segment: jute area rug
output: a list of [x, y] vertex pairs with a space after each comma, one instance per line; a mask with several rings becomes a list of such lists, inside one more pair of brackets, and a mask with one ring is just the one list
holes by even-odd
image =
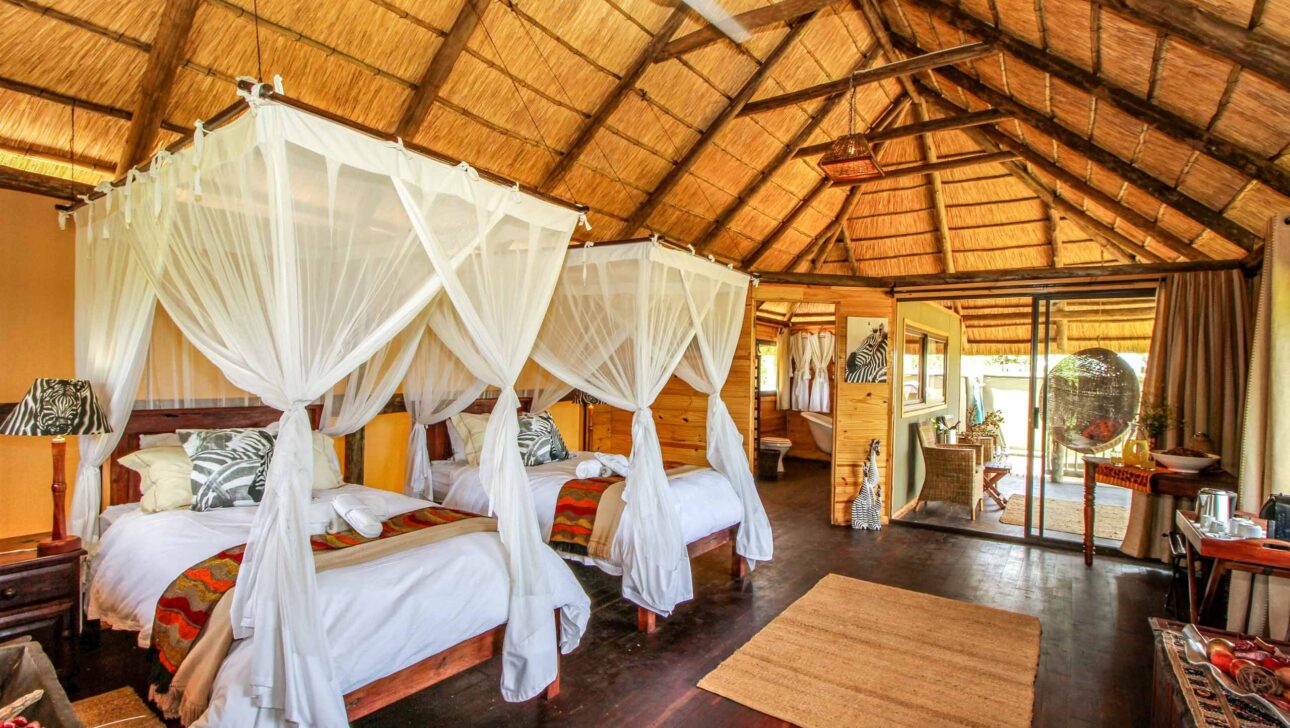
[[114, 728], [164, 728], [164, 724], [131, 688], [127, 687], [74, 702], [72, 706], [77, 716], [87, 728], [96, 728], [110, 726]]
[[1030, 727], [1040, 644], [1040, 622], [1033, 617], [829, 574], [699, 682], [699, 687], [780, 719], [808, 728], [846, 726], [977, 726], [987, 728]]
[[[1044, 530], [1082, 535], [1084, 531], [1083, 514], [1083, 503], [1065, 500], [1044, 499]], [[1095, 505], [1094, 535], [1099, 538], [1122, 540], [1126, 532], [1129, 518], [1129, 509], [1118, 505]], [[1023, 495], [1015, 494], [1010, 496], [999, 522], [1006, 524], [1024, 526], [1027, 501]], [[1038, 529], [1038, 512], [1033, 515], [1033, 526]]]

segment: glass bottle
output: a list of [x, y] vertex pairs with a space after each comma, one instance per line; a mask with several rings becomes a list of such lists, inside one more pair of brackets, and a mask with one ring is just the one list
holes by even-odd
[[1144, 428], [1135, 421], [1130, 424], [1122, 450], [1122, 459], [1126, 465], [1143, 468], [1150, 467], [1151, 460], [1150, 455], [1150, 443]]

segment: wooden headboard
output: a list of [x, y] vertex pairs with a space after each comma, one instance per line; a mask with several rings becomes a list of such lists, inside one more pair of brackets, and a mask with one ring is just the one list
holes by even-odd
[[[120, 441], [110, 459], [110, 503], [114, 505], [139, 501], [142, 496], [140, 488], [140, 475], [118, 463], [120, 458], [139, 449], [141, 435], [170, 433], [180, 429], [208, 429], [254, 427], [265, 427], [280, 419], [282, 412], [269, 406], [241, 406], [234, 407], [181, 408], [177, 409], [138, 409], [133, 411]], [[312, 427], [317, 428], [321, 417], [321, 405], [313, 405], [308, 408]]]
[[[170, 433], [180, 429], [211, 429], [267, 426], [280, 419], [281, 412], [269, 406], [245, 406], [239, 407], [178, 408], [174, 409], [138, 409], [133, 412], [120, 441], [110, 459], [110, 504], [137, 502], [141, 499], [140, 475], [119, 464], [119, 459], [139, 449], [141, 435]], [[346, 478], [362, 483], [362, 452], [364, 437], [362, 429], [346, 438]], [[445, 421], [427, 427], [427, 444], [431, 460], [450, 459], [452, 451]], [[492, 413], [496, 398], [480, 398], [471, 403], [464, 411], [473, 414]], [[406, 408], [401, 395], [396, 395], [380, 414], [405, 412]], [[318, 428], [321, 416], [321, 405], [311, 405], [308, 409], [312, 427]], [[532, 398], [521, 398], [521, 410], [528, 410]]]

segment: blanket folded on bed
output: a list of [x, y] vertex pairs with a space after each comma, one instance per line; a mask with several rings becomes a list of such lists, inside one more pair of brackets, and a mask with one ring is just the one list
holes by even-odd
[[[155, 658], [149, 677], [149, 696], [168, 718], [179, 718], [184, 725], [194, 722], [206, 709], [215, 676], [232, 643], [232, 625], [229, 614], [230, 599], [246, 547], [241, 544], [212, 556], [184, 571], [162, 594], [155, 616], [152, 637]], [[381, 535], [367, 539], [353, 530], [310, 536], [317, 571], [346, 567], [468, 533], [496, 530], [496, 520], [467, 512], [439, 507], [427, 507], [384, 520]]]
[[[611, 561], [612, 548], [624, 508], [623, 493], [626, 481], [622, 476], [576, 478], [565, 483], [557, 495], [549, 545], [557, 552]], [[665, 460], [665, 469], [668, 477], [675, 477], [701, 468]]]

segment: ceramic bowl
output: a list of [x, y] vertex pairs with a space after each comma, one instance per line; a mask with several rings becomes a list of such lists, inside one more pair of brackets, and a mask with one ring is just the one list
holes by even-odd
[[1159, 451], [1152, 451], [1151, 455], [1158, 464], [1171, 470], [1187, 473], [1197, 473], [1206, 469], [1219, 462], [1220, 456], [1212, 455], [1201, 457], [1195, 457], [1172, 455]]

